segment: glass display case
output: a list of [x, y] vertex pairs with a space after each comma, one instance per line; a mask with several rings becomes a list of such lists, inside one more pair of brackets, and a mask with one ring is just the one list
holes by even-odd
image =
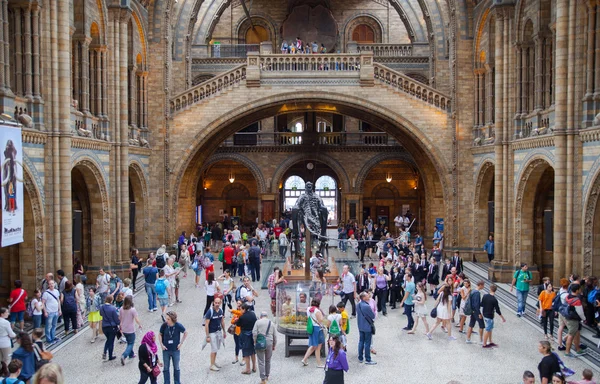
[[288, 283], [284, 283], [277, 286], [276, 307], [276, 314], [275, 321], [278, 331], [286, 336], [286, 358], [292, 351], [305, 351], [307, 347], [306, 343], [295, 342], [294, 340], [303, 339], [308, 339], [308, 334], [306, 330], [307, 324], [307, 310], [310, 306], [312, 300], [316, 300], [320, 303], [319, 307], [325, 317], [328, 315], [330, 305], [335, 305], [333, 292], [331, 284], [311, 281], [296, 281]]

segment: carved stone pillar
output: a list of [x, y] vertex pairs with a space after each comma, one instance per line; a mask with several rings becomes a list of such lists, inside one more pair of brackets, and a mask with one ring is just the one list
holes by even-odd
[[142, 93], [143, 95], [143, 118], [142, 118], [144, 130], [148, 128], [148, 76], [148, 72], [144, 72], [142, 79], [143, 89]]
[[522, 48], [521, 44], [516, 44], [515, 51], [516, 49], [516, 55], [517, 63], [516, 70], [517, 74], [516, 87], [516, 115], [520, 117], [520, 115], [523, 111], [522, 96], [523, 89], [522, 84], [523, 79], [522, 74]]
[[529, 111], [528, 100], [529, 86], [529, 82], [528, 73], [529, 75], [528, 66], [528, 47], [523, 45], [522, 52], [521, 66], [522, 88], [522, 92], [521, 96], [522, 102], [522, 107], [521, 114], [526, 115]]
[[96, 102], [96, 98], [97, 94], [96, 89], [96, 61], [95, 57], [96, 55], [96, 51], [94, 47], [89, 50], [89, 111], [93, 116], [97, 115]]
[[136, 104], [137, 96], [137, 85], [138, 81], [137, 77], [137, 69], [135, 65], [129, 67], [128, 78], [128, 83], [129, 87], [128, 94], [128, 103], [129, 125], [137, 125], [137, 102]]
[[104, 85], [103, 82], [102, 57], [103, 50], [106, 48], [100, 47], [96, 48], [94, 54], [95, 54], [96, 86], [95, 108], [95, 112], [97, 116], [102, 116], [103, 92]]
[[32, 54], [33, 58], [33, 97], [34, 101], [38, 102], [42, 100], [41, 94], [40, 77], [41, 72], [40, 63], [40, 22], [39, 13], [40, 11], [39, 6], [34, 6], [32, 11], [32, 38], [33, 50]]
[[487, 118], [485, 124], [494, 124], [496, 117], [496, 106], [494, 101], [496, 93], [495, 84], [497, 80], [495, 74], [497, 68], [488, 68], [487, 72], [485, 73], [484, 80], [488, 83], [484, 86], [487, 93], [485, 102], [485, 106], [487, 110]]
[[14, 43], [15, 67], [15, 94], [22, 96], [23, 94], [23, 69], [22, 65], [23, 61], [22, 56], [22, 10], [19, 6], [14, 9], [14, 18], [15, 22], [14, 31], [14, 37], [15, 45]]
[[594, 61], [595, 71], [594, 96], [595, 100], [600, 100], [600, 12], [597, 5], [596, 10], [595, 37], [596, 35], [595, 42], [595, 57]]
[[81, 59], [80, 55], [81, 51], [79, 41], [73, 41], [72, 56], [72, 98], [78, 102], [78, 109], [81, 109], [81, 95], [82, 89], [81, 91], [80, 67], [81, 69], [80, 63]]
[[484, 83], [485, 79], [482, 70], [478, 70], [476, 75], [478, 96], [477, 101], [478, 108], [477, 115], [477, 124], [480, 128], [484, 124], [485, 110], [485, 103], [484, 99], [485, 97], [484, 88], [485, 90]]
[[11, 82], [10, 79], [10, 54], [9, 21], [8, 4], [8, 0], [2, 0], [2, 11], [3, 15], [2, 20], [4, 36], [3, 42], [4, 44], [3, 50], [4, 48], [4, 80], [3, 84], [5, 89], [8, 93], [12, 93], [10, 87]]
[[120, 261], [125, 262], [128, 258], [128, 253], [130, 244], [129, 235], [129, 178], [127, 177], [129, 169], [128, 120], [128, 89], [127, 85], [128, 67], [128, 22], [131, 17], [131, 11], [123, 12], [122, 10], [120, 20], [120, 34], [119, 38], [120, 60], [119, 64], [120, 78], [120, 117], [121, 123], [120, 127], [121, 135], [120, 158], [120, 205], [121, 209], [119, 226], [120, 224]]
[[80, 64], [81, 72], [81, 80], [80, 78], [81, 90], [80, 92], [81, 96], [80, 104], [81, 111], [85, 113], [89, 113], [90, 109], [90, 105], [89, 101], [90, 95], [89, 88], [90, 90], [89, 78], [90, 74], [89, 55], [89, 45], [91, 41], [91, 38], [84, 38], [81, 43], [81, 60]]
[[23, 31], [24, 45], [24, 49], [23, 56], [25, 63], [24, 74], [25, 72], [24, 81], [24, 96], [28, 101], [32, 101], [33, 97], [32, 62], [32, 44], [31, 33], [32, 29], [31, 22], [31, 10], [27, 7], [23, 9], [24, 30]]
[[533, 63], [534, 69], [534, 110], [541, 110], [543, 107], [543, 93], [544, 87], [543, 64], [543, 54], [544, 46], [543, 42], [544, 38], [538, 34], [534, 37], [535, 49], [535, 62]]
[[[108, 50], [106, 46], [101, 53], [102, 77], [102, 87], [101, 91], [102, 99], [102, 105], [101, 114], [105, 119], [108, 115]], [[108, 136], [108, 130], [106, 133]]]
[[544, 97], [543, 108], [549, 108], [552, 104], [552, 91], [553, 73], [554, 71], [552, 65], [553, 65], [552, 56], [553, 58], [552, 45], [552, 37], [551, 35], [544, 38], [544, 66], [545, 70], [544, 87]]
[[504, 122], [502, 113], [504, 100], [503, 93], [504, 64], [503, 60], [504, 52], [504, 14], [501, 9], [496, 9], [495, 38], [495, 69], [494, 90], [496, 105], [494, 109], [496, 134], [495, 145], [495, 155], [496, 155], [494, 199], [495, 203], [495, 221], [494, 226], [495, 230], [496, 258], [498, 262], [508, 262], [508, 258], [506, 252], [505, 239], [507, 234], [503, 233], [503, 196], [504, 192], [503, 175], [505, 166], [503, 155], [503, 130]]

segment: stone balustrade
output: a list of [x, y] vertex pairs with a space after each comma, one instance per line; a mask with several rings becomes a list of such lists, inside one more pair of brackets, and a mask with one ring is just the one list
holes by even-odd
[[374, 65], [374, 75], [375, 79], [390, 86], [396, 90], [410, 95], [427, 103], [434, 107], [441, 109], [448, 112], [451, 112], [451, 98], [437, 90], [424, 84], [414, 80], [407, 76], [376, 63]]
[[554, 107], [543, 111], [538, 111], [529, 115], [521, 116], [515, 119], [515, 139], [519, 139], [537, 136], [540, 136], [548, 134], [552, 132], [554, 127]]
[[373, 57], [400, 57], [413, 56], [413, 48], [412, 44], [357, 44], [358, 53], [362, 53], [369, 52], [373, 53]]
[[295, 132], [238, 132], [230, 137], [221, 144], [222, 147], [257, 146], [298, 146], [307, 145], [312, 146], [313, 144], [327, 146], [394, 146], [398, 144], [395, 139], [384, 132], [305, 132], [301, 133]]
[[87, 116], [79, 111], [72, 109], [71, 112], [71, 120], [73, 132], [76, 136], [95, 139], [105, 141], [110, 141], [109, 129], [110, 125], [108, 119], [94, 116]]
[[276, 55], [261, 55], [259, 59], [259, 67], [262, 72], [278, 72], [291, 71], [295, 72], [318, 71], [335, 71], [356, 72], [360, 71], [361, 61], [360, 55], [346, 54], [321, 54], [309, 55], [299, 54], [295, 55], [287, 54], [280, 54]]
[[186, 108], [190, 105], [197, 103], [203, 100], [214, 96], [225, 90], [231, 89], [231, 88], [240, 84], [246, 77], [246, 65], [240, 65], [231, 70], [197, 85], [178, 95], [172, 98], [170, 108], [172, 113]]

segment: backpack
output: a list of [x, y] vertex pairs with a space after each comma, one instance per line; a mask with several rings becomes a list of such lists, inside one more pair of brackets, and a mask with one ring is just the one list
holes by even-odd
[[241, 290], [244, 285], [240, 285], [236, 290], [235, 295], [235, 300], [238, 301], [243, 301], [246, 299], [242, 300], [241, 295]]
[[156, 257], [156, 267], [159, 269], [163, 269], [166, 265], [165, 254]]
[[224, 250], [221, 250], [219, 254], [218, 259], [220, 262], [224, 262]]
[[331, 323], [329, 329], [329, 333], [335, 335], [339, 335], [341, 331], [337, 320], [334, 318]]
[[464, 315], [469, 316], [473, 314], [473, 310], [472, 306], [471, 299], [473, 292], [471, 292], [468, 297], [468, 298], [465, 303], [463, 310]]
[[26, 313], [29, 318], [32, 318], [33, 316], [34, 309], [33, 306], [33, 300], [30, 300], [27, 304], [26, 309]]
[[[20, 380], [17, 379], [17, 380], [12, 383], [14, 384], [24, 384], [24, 382]], [[7, 379], [9, 378], [4, 378], [1, 383], [2, 384], [7, 384]]]
[[266, 350], [267, 346], [267, 342], [266, 335], [268, 335], [271, 326], [271, 322], [270, 320], [265, 334], [259, 333], [258, 334], [255, 343], [255, 347], [254, 345], [255, 350]]
[[64, 299], [63, 302], [63, 306], [65, 310], [76, 311], [77, 309], [77, 305], [75, 297], [75, 291], [71, 289], [71, 292], [63, 292]]
[[[568, 300], [568, 295], [565, 304], [561, 304], [559, 308], [559, 313], [564, 317], [569, 320], [580, 320], [579, 315], [577, 314], [574, 306], [569, 304], [567, 300]], [[573, 301], [578, 298], [576, 298], [571, 300], [572, 303]]]
[[552, 310], [555, 312], [559, 312], [560, 306], [562, 305], [561, 296], [560, 294], [553, 299], [552, 306]]
[[155, 284], [155, 288], [158, 295], [164, 295], [166, 292], [166, 288], [165, 279], [157, 279], [157, 280]]
[[588, 303], [589, 303], [594, 306], [595, 306], [596, 297], [599, 289], [595, 288], [588, 293], [587, 298]]

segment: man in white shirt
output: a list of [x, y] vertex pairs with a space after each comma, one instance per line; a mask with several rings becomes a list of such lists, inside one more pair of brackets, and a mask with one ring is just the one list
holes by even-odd
[[61, 314], [60, 297], [60, 292], [55, 287], [55, 283], [52, 279], [48, 284], [48, 289], [42, 294], [42, 301], [44, 305], [43, 310], [44, 315], [46, 318], [45, 332], [47, 341], [50, 345], [57, 342], [61, 339], [55, 336], [56, 327], [58, 318]]
[[236, 225], [233, 230], [232, 233], [234, 243], [237, 243], [241, 238], [241, 234], [237, 225]]
[[100, 268], [98, 277], [96, 282], [97, 294], [99, 294], [103, 303], [108, 293], [110, 286], [110, 275], [109, 275], [101, 268]]
[[342, 274], [340, 278], [340, 282], [342, 286], [342, 302], [346, 305], [348, 300], [350, 300], [352, 308], [352, 318], [356, 317], [356, 301], [355, 303], [356, 295], [356, 282], [355, 278], [353, 274], [349, 272], [349, 265], [344, 265]]
[[399, 214], [394, 218], [394, 222], [396, 231], [396, 236], [399, 236], [401, 228], [403, 225], [403, 221], [404, 223], [403, 217]]
[[244, 284], [240, 290], [240, 296], [242, 300], [243, 301], [247, 303], [251, 306], [251, 310], [254, 311], [255, 297], [258, 297], [258, 293], [252, 286], [249, 278], [246, 276], [243, 280], [243, 284]]

